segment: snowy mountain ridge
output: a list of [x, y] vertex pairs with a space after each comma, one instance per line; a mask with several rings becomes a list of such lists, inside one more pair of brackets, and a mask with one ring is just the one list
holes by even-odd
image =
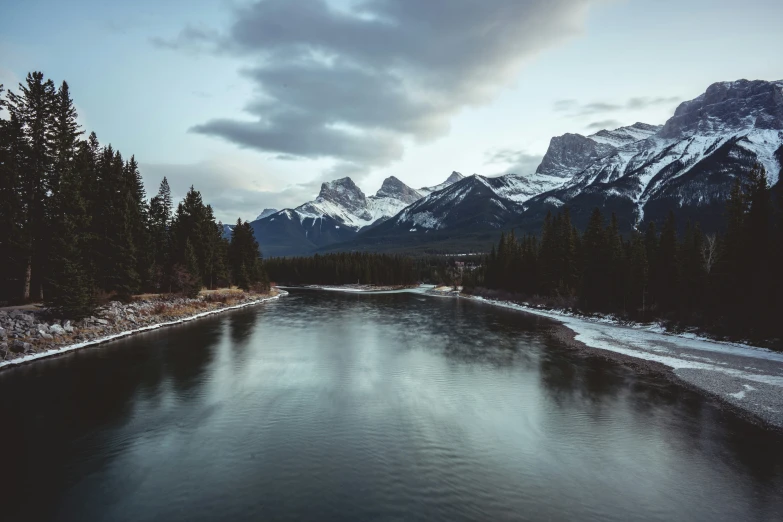
[[594, 207], [601, 208], [605, 215], [615, 213], [624, 231], [630, 231], [648, 221], [663, 221], [670, 210], [678, 208], [678, 221], [698, 222], [712, 230], [722, 222], [726, 199], [737, 177], [746, 174], [758, 163], [765, 168], [770, 186], [779, 182], [783, 155], [783, 81], [738, 81], [713, 83], [702, 95], [680, 104], [664, 125], [636, 124], [586, 135], [570, 133], [552, 138], [546, 153], [534, 173], [508, 174], [498, 177], [468, 176], [453, 172], [443, 184], [415, 190], [391, 176], [374, 196], [366, 196], [348, 177], [325, 184], [316, 200], [254, 222], [263, 251], [269, 244], [275, 252], [290, 252], [289, 243], [298, 241], [295, 252], [312, 251], [343, 242], [346, 248], [395, 248], [441, 240], [453, 243], [466, 234], [487, 238], [487, 231], [513, 227], [533, 233], [538, 232], [547, 213], [568, 206], [575, 226], [583, 229]]
[[[386, 179], [375, 195], [368, 196], [348, 177], [323, 183], [319, 194], [316, 198], [293, 209], [286, 209], [260, 217], [251, 224], [262, 251], [268, 255], [290, 255], [313, 251], [320, 247], [353, 238], [359, 231], [380, 224], [397, 214], [411, 204], [422, 198], [423, 194], [419, 191], [411, 188], [394, 176]], [[463, 176], [453, 172], [445, 182], [435, 187], [446, 187]], [[430, 192], [434, 187], [422, 189]]]
[[[572, 163], [561, 162], [557, 167], [572, 176], [562, 187], [533, 199], [525, 208], [543, 213], [547, 207], [590, 205], [612, 208], [637, 226], [647, 218], [658, 219], [663, 208], [703, 207], [724, 201], [736, 176], [749, 171], [757, 161], [765, 168], [770, 186], [778, 182], [783, 154], [783, 81], [772, 82], [740, 80], [713, 84], [700, 97], [681, 103], [667, 123], [643, 139], [624, 142], [615, 138], [617, 131], [597, 133], [582, 140], [581, 157], [565, 155]], [[612, 146], [608, 153], [589, 155], [585, 150], [597, 151], [599, 146]], [[642, 135], [654, 129], [651, 125], [641, 130], [635, 125]], [[598, 145], [586, 144], [585, 139]]]

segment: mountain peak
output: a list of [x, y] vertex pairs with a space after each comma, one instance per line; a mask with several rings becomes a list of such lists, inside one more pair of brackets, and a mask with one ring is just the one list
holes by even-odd
[[399, 200], [407, 204], [412, 203], [420, 198], [422, 196], [418, 192], [411, 188], [394, 176], [392, 176], [385, 179], [381, 187], [376, 194], [376, 197], [381, 198], [390, 198]]
[[349, 176], [342, 178], [322, 183], [319, 197], [329, 196], [335, 193], [354, 193], [364, 195], [357, 185], [353, 181]]
[[453, 171], [449, 177], [447, 178], [446, 183], [454, 183], [464, 178], [464, 176], [460, 173], [456, 171]]
[[586, 137], [580, 134], [567, 133], [552, 138], [548, 149], [536, 171], [536, 174], [550, 175], [565, 178], [570, 178], [595, 160], [614, 150], [614, 146], [603, 142]]
[[441, 190], [465, 178], [461, 173], [454, 171], [451, 174], [444, 182], [434, 186], [428, 187], [421, 187], [418, 191], [422, 196], [426, 196], [433, 192]]
[[256, 221], [267, 217], [273, 214], [278, 212], [278, 210], [276, 209], [270, 208], [266, 208], [256, 217]]
[[628, 144], [648, 138], [661, 130], [662, 126], [656, 125], [652, 125], [640, 122], [637, 122], [631, 125], [617, 128], [613, 130], [601, 130], [587, 137], [599, 143], [616, 147], [621, 147]]
[[692, 100], [681, 103], [677, 108], [674, 115], [666, 123], [660, 134], [662, 138], [677, 138], [698, 134], [707, 136], [722, 133], [733, 133], [754, 128], [761, 129], [783, 130], [783, 81], [772, 82], [761, 80], [748, 81], [743, 79], [731, 82], [720, 82], [710, 85], [703, 94]]
[[343, 178], [323, 183], [318, 197], [315, 201], [324, 201], [341, 206], [349, 212], [358, 216], [364, 216], [366, 213], [367, 203], [365, 195], [350, 177]]

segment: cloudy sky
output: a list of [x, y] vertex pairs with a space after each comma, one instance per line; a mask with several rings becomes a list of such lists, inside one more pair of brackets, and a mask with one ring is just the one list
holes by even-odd
[[133, 2], [26, 0], [0, 6], [0, 83], [13, 87], [29, 70], [41, 70], [55, 81], [68, 80], [84, 127], [140, 162], [150, 193], [166, 175], [179, 196], [193, 183], [224, 221], [255, 217], [264, 207], [293, 207], [315, 196], [322, 181], [350, 175], [368, 194], [376, 192], [385, 176], [395, 175], [414, 188], [439, 183], [453, 171], [490, 175], [533, 172], [551, 137], [572, 131], [584, 134], [637, 122], [663, 123], [680, 101], [699, 96], [711, 82], [740, 79], [782, 80], [783, 3], [778, 0], [381, 0], [139, 0]]

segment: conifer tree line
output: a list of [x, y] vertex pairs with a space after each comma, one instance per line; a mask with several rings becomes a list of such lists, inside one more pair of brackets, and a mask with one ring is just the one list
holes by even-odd
[[136, 157], [126, 158], [110, 145], [101, 145], [94, 132], [85, 137], [66, 81], [58, 86], [40, 72], [31, 72], [13, 93], [0, 86], [0, 106], [7, 114], [0, 122], [0, 302], [44, 301], [54, 310], [72, 318], [90, 314], [99, 295], [113, 295], [123, 299], [140, 292], [181, 292], [193, 296], [203, 287], [213, 288], [234, 283], [245, 288], [266, 283], [258, 247], [248, 223], [237, 222], [231, 242], [223, 238], [223, 225], [215, 221], [212, 209], [193, 187], [175, 209], [167, 179], [163, 179], [158, 193], [148, 201]]
[[413, 260], [408, 257], [393, 255], [354, 252], [352, 253], [338, 253], [322, 255], [317, 254], [311, 257], [271, 258], [264, 263], [270, 279], [280, 284], [321, 284], [328, 285], [354, 284], [385, 285], [408, 285], [416, 283], [418, 279]]
[[585, 230], [581, 233], [572, 225], [568, 209], [546, 217], [540, 236], [503, 234], [480, 268], [464, 275], [463, 284], [467, 290], [477, 292], [481, 288], [499, 290], [527, 297], [537, 296], [554, 305], [575, 307], [587, 312], [617, 313], [636, 320], [667, 319], [683, 325], [701, 326], [719, 334], [763, 339], [780, 338], [783, 299], [783, 191], [773, 197], [763, 167], [757, 165], [747, 177], [737, 179], [726, 206], [724, 234], [705, 235], [697, 224], [686, 223], [684, 234], [678, 234], [678, 224], [673, 211], [659, 230], [652, 221], [643, 229], [623, 238], [614, 213], [607, 220], [598, 208], [594, 210]]

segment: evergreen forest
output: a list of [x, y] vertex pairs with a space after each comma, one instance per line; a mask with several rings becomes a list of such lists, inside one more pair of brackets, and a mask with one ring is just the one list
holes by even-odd
[[192, 187], [175, 208], [168, 182], [164, 177], [157, 194], [148, 199], [135, 156], [124, 156], [110, 144], [102, 145], [94, 132], [86, 136], [77, 121], [78, 117], [67, 81], [58, 86], [40, 72], [31, 72], [15, 92], [0, 87], [0, 108], [6, 113], [0, 120], [0, 265], [0, 302], [11, 303], [41, 301], [61, 315], [77, 318], [90, 314], [97, 301], [110, 297], [125, 299], [142, 292], [179, 292], [193, 297], [202, 287], [213, 288], [234, 284], [246, 289], [264, 289], [267, 285], [258, 246], [248, 223], [237, 222], [230, 240], [223, 237], [223, 224], [216, 222], [211, 205], [205, 204], [200, 193]]
[[738, 336], [754, 339], [781, 338], [780, 314], [783, 304], [783, 196], [772, 194], [763, 168], [757, 165], [749, 175], [736, 181], [727, 203], [725, 214], [725, 232], [721, 234], [704, 234], [697, 223], [686, 223], [683, 234], [678, 234], [676, 214], [672, 211], [659, 231], [653, 222], [626, 238], [620, 235], [616, 216], [605, 217], [599, 209], [594, 210], [585, 231], [580, 232], [572, 225], [568, 209], [546, 217], [540, 236], [504, 234], [479, 268], [465, 273], [463, 283], [468, 292], [481, 293], [487, 289], [523, 299], [536, 298], [542, 304], [587, 312], [612, 313], [635, 320], [665, 319], [675, 324], [701, 327], [719, 335]]

